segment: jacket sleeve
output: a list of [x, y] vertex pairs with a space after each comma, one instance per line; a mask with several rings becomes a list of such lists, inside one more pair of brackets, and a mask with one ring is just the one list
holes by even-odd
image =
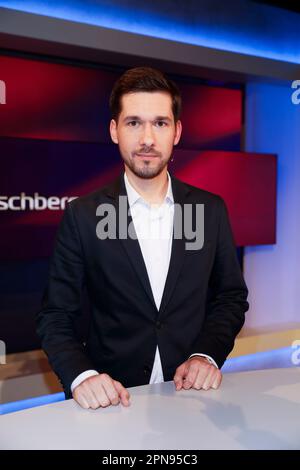
[[220, 369], [233, 348], [235, 338], [243, 326], [245, 319], [245, 312], [249, 309], [249, 305], [247, 301], [248, 291], [242, 273], [237, 256], [236, 249], [230, 225], [227, 208], [222, 198], [219, 198], [219, 221], [216, 252], [213, 266], [209, 282], [206, 304], [206, 313], [203, 327], [195, 345], [193, 351], [199, 351], [212, 357], [216, 362]]
[[63, 217], [58, 229], [54, 250], [50, 263], [48, 284], [43, 295], [42, 306], [36, 317], [37, 333], [41, 340], [42, 346], [48, 357], [50, 364], [62, 383], [67, 398], [71, 397], [70, 386], [74, 379], [84, 371], [95, 367], [87, 355], [82, 344], [76, 336], [74, 323], [78, 316], [82, 314], [82, 292], [85, 278], [85, 274], [82, 249], [71, 203], [66, 206]]

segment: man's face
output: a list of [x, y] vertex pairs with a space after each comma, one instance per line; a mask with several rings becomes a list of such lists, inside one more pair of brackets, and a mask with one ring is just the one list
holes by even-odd
[[117, 121], [111, 120], [110, 127], [110, 131], [113, 142], [119, 145], [119, 149], [126, 168], [126, 166], [137, 176], [141, 178], [148, 179], [153, 178], [161, 173], [167, 166], [168, 162], [172, 156], [173, 146], [177, 144], [180, 138], [181, 132], [181, 124], [179, 120], [175, 125], [172, 109], [172, 98], [167, 92], [136, 92], [123, 95], [121, 99], [122, 110]]

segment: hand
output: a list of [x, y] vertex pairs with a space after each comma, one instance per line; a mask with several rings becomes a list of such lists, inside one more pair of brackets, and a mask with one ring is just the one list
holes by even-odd
[[179, 390], [183, 388], [187, 390], [188, 389], [193, 388], [198, 390], [202, 389], [207, 390], [211, 388], [216, 389], [220, 386], [222, 379], [222, 372], [218, 369], [205, 358], [200, 356], [194, 356], [180, 365], [176, 370], [174, 378], [174, 382], [177, 390]]
[[125, 406], [129, 406], [130, 394], [121, 383], [112, 379], [107, 373], [103, 373], [96, 376], [89, 377], [76, 387], [73, 392], [73, 397], [78, 404], [83, 408], [87, 409], [89, 408], [96, 409], [100, 407], [106, 407], [111, 405], [118, 405], [120, 401]]

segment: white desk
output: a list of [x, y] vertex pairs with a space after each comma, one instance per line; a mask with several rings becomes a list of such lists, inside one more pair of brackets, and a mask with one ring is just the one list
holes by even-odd
[[127, 409], [121, 405], [93, 410], [83, 410], [72, 400], [52, 404], [4, 415], [0, 419], [0, 449], [142, 449], [146, 450], [177, 449], [300, 449], [300, 368], [264, 370], [223, 375], [223, 382], [219, 390], [199, 391], [193, 389], [176, 392], [173, 382], [168, 382], [131, 388], [131, 405]]

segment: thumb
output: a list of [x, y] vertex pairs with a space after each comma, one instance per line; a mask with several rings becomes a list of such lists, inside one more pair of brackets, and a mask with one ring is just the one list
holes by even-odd
[[130, 404], [130, 395], [126, 388], [119, 382], [118, 381], [114, 381], [114, 384], [117, 391], [121, 399], [122, 404], [125, 406], [129, 406]]

